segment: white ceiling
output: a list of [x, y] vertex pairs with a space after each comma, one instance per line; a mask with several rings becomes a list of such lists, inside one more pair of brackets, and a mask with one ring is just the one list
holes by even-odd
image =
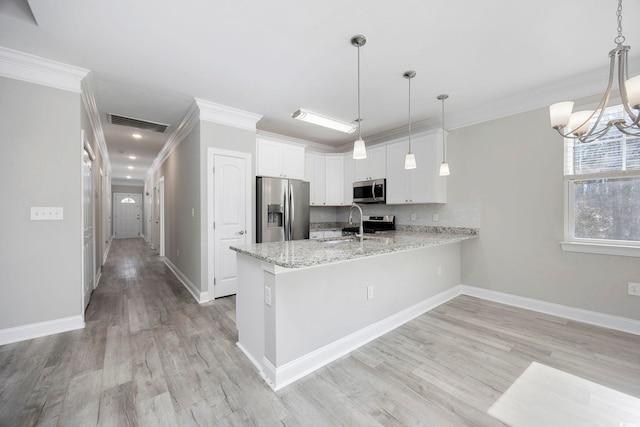
[[[415, 69], [418, 75], [412, 80], [412, 120], [433, 127], [440, 126], [440, 92], [451, 95], [446, 104], [448, 129], [541, 107], [556, 101], [586, 96], [605, 90], [608, 62], [607, 54], [614, 46], [616, 0], [541, 0], [528, 2], [508, 0], [460, 1], [388, 0], [304, 2], [300, 1], [124, 0], [97, 1], [71, 0], [0, 0], [0, 45], [92, 70], [114, 178], [142, 179], [159, 150], [186, 113], [194, 97], [263, 115], [257, 129], [341, 148], [355, 137], [292, 120], [290, 114], [301, 107], [347, 121], [356, 119], [357, 49], [349, 43], [354, 34], [365, 34], [368, 43], [361, 50], [362, 131], [365, 139], [407, 125], [408, 82], [402, 76], [405, 71]], [[640, 0], [624, 0], [623, 29], [632, 53], [629, 70], [632, 76], [640, 72], [640, 26], [635, 25], [640, 14]], [[106, 112], [172, 125], [164, 135], [146, 131], [139, 142], [130, 137], [131, 129], [107, 124]], [[134, 162], [127, 158], [132, 154], [138, 157]]]

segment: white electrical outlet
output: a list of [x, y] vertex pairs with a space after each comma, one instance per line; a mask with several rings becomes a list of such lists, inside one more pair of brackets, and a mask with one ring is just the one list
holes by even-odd
[[439, 214], [435, 213], [432, 216], [433, 223], [434, 222], [438, 222], [439, 220]]
[[412, 221], [416, 221], [416, 215], [415, 213], [411, 213], [410, 216], [410, 220]]
[[63, 207], [31, 207], [30, 212], [30, 220], [63, 220]]
[[271, 306], [272, 305], [272, 301], [271, 288], [267, 286], [265, 286], [265, 290], [264, 294], [265, 298], [265, 303], [267, 306]]
[[374, 296], [374, 289], [373, 285], [369, 285], [367, 288], [367, 299], [372, 299]]
[[443, 267], [439, 266], [437, 268], [437, 275], [440, 276], [442, 275], [442, 268]]
[[178, 248], [176, 251], [176, 256], [179, 257], [180, 255], [180, 251]]
[[194, 216], [195, 218], [195, 208], [192, 208], [191, 213], [193, 218]]
[[628, 293], [629, 295], [640, 296], [640, 283], [628, 282]]

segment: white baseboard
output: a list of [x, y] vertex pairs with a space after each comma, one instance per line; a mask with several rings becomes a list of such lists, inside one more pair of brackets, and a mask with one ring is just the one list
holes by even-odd
[[463, 285], [459, 285], [460, 294], [471, 296], [543, 313], [581, 322], [637, 335], [640, 335], [640, 321], [612, 315], [567, 306], [509, 294], [477, 287]]
[[196, 285], [191, 282], [186, 275], [183, 274], [169, 259], [165, 257], [164, 260], [165, 265], [171, 270], [178, 279], [194, 298], [200, 304], [204, 303], [209, 302], [209, 292], [200, 292]]
[[64, 318], [21, 326], [0, 330], [0, 345], [3, 345], [45, 336], [85, 328], [83, 316], [73, 316]]
[[415, 318], [452, 299], [461, 294], [457, 286], [438, 294], [362, 329], [299, 358], [275, 368], [270, 361], [265, 358], [259, 370], [272, 389], [276, 391], [307, 375], [349, 353]]

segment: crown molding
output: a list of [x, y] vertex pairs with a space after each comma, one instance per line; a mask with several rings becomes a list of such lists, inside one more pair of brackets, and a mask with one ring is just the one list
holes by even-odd
[[0, 76], [42, 85], [72, 92], [81, 93], [82, 90], [81, 83], [90, 71], [86, 69], [69, 65], [0, 46]]
[[199, 118], [204, 121], [216, 123], [243, 129], [255, 131], [257, 122], [262, 118], [262, 115], [257, 114], [215, 103], [203, 99], [195, 98], [195, 102], [199, 109]]
[[82, 90], [81, 97], [83, 103], [89, 119], [90, 124], [94, 133], [103, 162], [108, 175], [110, 175], [111, 169], [111, 165], [103, 130], [100, 119], [100, 114], [98, 110], [95, 94], [95, 84], [92, 73], [90, 71], [82, 81], [81, 86]]
[[158, 155], [147, 172], [147, 177], [152, 176], [156, 171], [179, 145], [189, 134], [199, 122], [200, 118], [200, 109], [198, 103], [194, 102], [174, 132], [170, 136]]

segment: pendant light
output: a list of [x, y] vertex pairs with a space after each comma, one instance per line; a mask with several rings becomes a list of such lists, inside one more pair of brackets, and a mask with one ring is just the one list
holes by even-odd
[[361, 127], [360, 104], [360, 48], [366, 44], [366, 37], [363, 35], [356, 35], [351, 38], [351, 44], [358, 48], [358, 66], [357, 70], [358, 74], [357, 79], [358, 84], [357, 89], [357, 109], [358, 115], [357, 119], [358, 127], [358, 139], [354, 142], [353, 155], [353, 159], [364, 159], [367, 157], [366, 148], [365, 144], [361, 136]]
[[446, 160], [445, 132], [444, 105], [444, 101], [450, 96], [446, 94], [442, 94], [437, 97], [438, 100], [442, 101], [442, 134], [443, 156], [443, 161], [440, 167], [439, 176], [449, 176], [450, 174], [449, 166]]
[[405, 158], [404, 169], [415, 169], [417, 166], [415, 156], [411, 150], [411, 138], [412, 134], [411, 117], [411, 79], [416, 76], [416, 72], [413, 70], [409, 70], [402, 75], [408, 80], [409, 84], [409, 100], [408, 104], [409, 126], [409, 150]]
[[[572, 113], [574, 102], [560, 102], [549, 106], [551, 127], [556, 130], [565, 138], [576, 139], [582, 143], [592, 142], [597, 139], [604, 136], [608, 131], [614, 127], [624, 134], [632, 136], [640, 136], [640, 75], [631, 78], [627, 76], [628, 63], [627, 59], [630, 46], [623, 45], [625, 38], [622, 34], [622, 0], [618, 0], [617, 14], [617, 27], [618, 35], [614, 40], [616, 47], [609, 52], [610, 61], [609, 78], [606, 90], [600, 102], [594, 110], [580, 111]], [[613, 119], [601, 127], [599, 126], [611, 96], [612, 83], [616, 74], [618, 87], [623, 107], [623, 117]], [[616, 58], [618, 67], [617, 74], [615, 70]], [[594, 117], [595, 121], [591, 122]]]

